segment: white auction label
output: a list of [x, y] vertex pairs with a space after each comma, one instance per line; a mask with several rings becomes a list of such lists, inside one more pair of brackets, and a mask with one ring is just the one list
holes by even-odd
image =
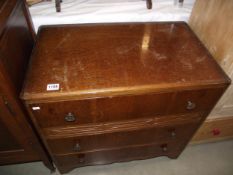
[[40, 110], [40, 107], [38, 106], [34, 107], [32, 107], [32, 110], [36, 111], [34, 110]]
[[47, 91], [52, 91], [59, 90], [59, 84], [47, 84]]

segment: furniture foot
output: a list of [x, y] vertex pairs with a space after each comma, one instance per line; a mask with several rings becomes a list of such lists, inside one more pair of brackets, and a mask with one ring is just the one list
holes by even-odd
[[55, 2], [56, 8], [56, 12], [60, 12], [61, 11], [61, 7], [60, 3], [63, 1], [59, 0], [56, 0]]
[[177, 159], [178, 158], [180, 154], [170, 154], [166, 156], [169, 158], [172, 159]]
[[148, 9], [152, 9], [152, 0], [146, 0], [147, 7]]

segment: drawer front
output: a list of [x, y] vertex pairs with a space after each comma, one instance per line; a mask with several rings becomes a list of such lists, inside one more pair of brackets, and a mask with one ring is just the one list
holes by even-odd
[[[40, 110], [36, 110], [32, 111], [40, 126], [44, 128], [47, 127], [71, 125], [92, 123], [105, 122], [110, 122], [114, 121], [125, 120], [147, 116], [162, 115], [166, 114], [167, 110], [168, 104], [172, 98], [173, 93], [167, 93], [163, 94], [148, 95], [132, 96], [116, 97], [110, 98], [88, 99], [84, 100], [68, 101], [52, 103], [47, 103], [30, 105], [30, 108], [33, 109], [33, 107], [40, 107]], [[71, 118], [73, 114], [73, 119]]]
[[168, 110], [169, 110], [169, 114], [177, 114], [190, 112], [207, 111], [211, 110], [214, 106], [215, 104], [221, 96], [224, 90], [221, 88], [217, 88], [215, 89], [207, 89], [192, 91], [185, 91], [177, 92], [176, 95], [173, 105], [172, 104]]
[[88, 153], [72, 154], [60, 156], [54, 156], [57, 163], [58, 169], [63, 173], [67, 172], [74, 168], [79, 167], [90, 165], [107, 164], [117, 162], [121, 162], [126, 161], [143, 159], [155, 157], [160, 156], [168, 156], [173, 158], [177, 157], [180, 153], [183, 147], [183, 143], [176, 143], [172, 142], [174, 143], [165, 143], [157, 145], [149, 145], [143, 146], [131, 147], [120, 149], [108, 150], [92, 152]]
[[157, 116], [161, 116], [169, 114], [174, 114], [192, 112], [203, 111], [207, 111], [211, 109], [215, 103], [222, 93], [222, 89], [204, 89], [206, 90], [186, 91], [179, 92], [173, 93], [168, 93], [148, 95], [127, 96], [108, 98], [91, 99], [71, 101], [67, 101], [51, 103], [45, 103], [29, 105], [35, 117], [39, 124], [43, 128], [65, 126], [72, 125], [92, 123], [110, 122], [117, 121], [141, 118], [146, 117]]
[[198, 125], [195, 121], [194, 123], [187, 123], [175, 125], [174, 126], [171, 122], [170, 126], [162, 127], [144, 128], [144, 129], [129, 131], [116, 132], [112, 133], [93, 135], [77, 137], [66, 138], [62, 139], [49, 139], [48, 144], [53, 154], [64, 154], [82, 152], [96, 151], [106, 149], [113, 149], [122, 147], [140, 145], [151, 144], [155, 144], [163, 142], [174, 141], [184, 141], [190, 138], [194, 132]]

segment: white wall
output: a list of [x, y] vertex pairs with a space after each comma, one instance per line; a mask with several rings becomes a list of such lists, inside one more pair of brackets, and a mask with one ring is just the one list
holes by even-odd
[[188, 21], [192, 10], [193, 5], [195, 0], [185, 0], [183, 5], [180, 9], [179, 6], [174, 4], [174, 0], [153, 0], [153, 9], [149, 11], [146, 7], [146, 1], [140, 0], [63, 0], [61, 7], [61, 12], [57, 13], [55, 9], [55, 4], [54, 0], [53, 1], [44, 2], [34, 5], [29, 8], [36, 31], [39, 26], [47, 24], [66, 24], [89, 23], [118, 22], [133, 22], [156, 21]]

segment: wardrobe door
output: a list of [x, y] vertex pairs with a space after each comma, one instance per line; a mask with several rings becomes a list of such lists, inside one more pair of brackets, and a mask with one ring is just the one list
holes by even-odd
[[10, 102], [6, 100], [5, 96], [0, 96], [0, 165], [3, 164], [9, 164], [13, 163], [26, 162], [40, 160], [39, 154], [35, 149], [34, 151], [33, 143], [30, 139], [29, 133], [26, 133], [23, 128], [22, 124], [18, 123], [17, 121], [18, 117], [16, 112], [13, 111], [14, 107], [11, 106]]

